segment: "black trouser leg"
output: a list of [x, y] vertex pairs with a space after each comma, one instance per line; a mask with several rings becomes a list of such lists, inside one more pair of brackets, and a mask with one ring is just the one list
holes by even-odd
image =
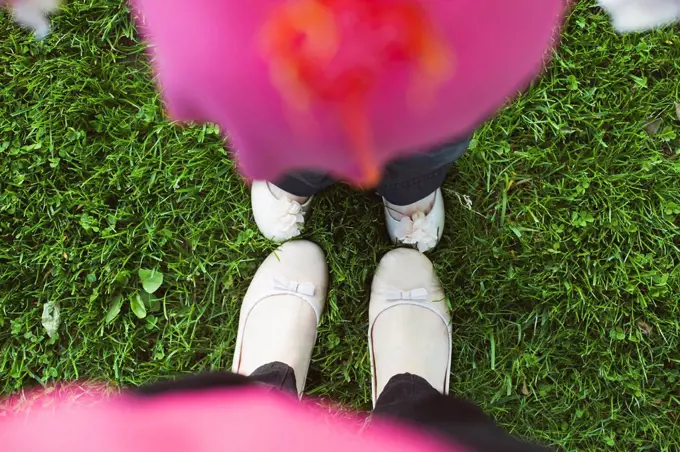
[[[386, 166], [384, 170], [383, 178], [377, 189], [378, 193], [393, 205], [405, 205], [413, 203], [428, 196], [439, 188], [442, 184], [448, 171], [456, 160], [467, 150], [469, 139], [434, 146], [430, 151], [413, 155], [395, 160]], [[309, 197], [314, 195], [335, 183], [334, 179], [323, 173], [308, 171], [303, 171], [288, 174], [273, 182], [278, 187], [296, 196]]]
[[258, 367], [249, 377], [249, 378], [259, 383], [264, 384], [278, 390], [280, 390], [297, 395], [296, 379], [293, 368], [282, 362], [274, 362]]
[[461, 442], [477, 452], [504, 452], [517, 451], [530, 452], [547, 451], [543, 447], [524, 443], [512, 437], [500, 428], [477, 406], [454, 395], [442, 395], [424, 379], [416, 375], [406, 373], [397, 375], [391, 378], [378, 398], [374, 411], [374, 415], [394, 419], [418, 426], [427, 431]]
[[301, 171], [303, 172], [290, 173], [285, 175], [272, 183], [283, 190], [293, 195], [303, 197], [310, 197], [329, 187], [336, 182], [326, 174], [310, 171]]
[[270, 387], [297, 395], [296, 381], [294, 370], [286, 364], [279, 362], [272, 362], [259, 367], [248, 377], [228, 372], [214, 372], [199, 374], [173, 380], [165, 380], [134, 389], [134, 393], [144, 396], [154, 396], [168, 393], [202, 391], [219, 388], [248, 386], [254, 383], [259, 383]]
[[410, 204], [425, 198], [441, 187], [450, 168], [464, 153], [467, 149], [470, 140], [463, 140], [434, 147], [431, 151], [414, 155], [396, 160], [387, 165], [384, 171], [383, 178], [378, 188], [378, 193], [393, 205], [402, 206]]

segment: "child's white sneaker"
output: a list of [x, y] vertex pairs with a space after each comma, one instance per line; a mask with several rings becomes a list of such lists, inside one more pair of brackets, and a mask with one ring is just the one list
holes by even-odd
[[435, 193], [422, 200], [408, 206], [397, 206], [389, 203], [383, 197], [387, 230], [392, 241], [398, 244], [414, 246], [421, 252], [425, 252], [435, 247], [441, 238], [443, 231], [445, 219], [445, 209], [441, 189], [438, 189]]
[[373, 280], [369, 311], [368, 341], [372, 375], [372, 396], [374, 405], [389, 380], [395, 375], [406, 373], [420, 376], [441, 393], [447, 394], [449, 389], [451, 361], [451, 316], [442, 287], [428, 258], [414, 249], [400, 248], [387, 253], [380, 262]]
[[284, 362], [294, 370], [298, 394], [302, 396], [317, 332], [317, 326], [325, 303], [328, 285], [328, 271], [323, 251], [311, 242], [299, 240], [285, 243], [265, 260], [256, 272], [242, 303], [232, 371], [247, 376], [263, 365], [274, 362]]
[[266, 181], [254, 181], [251, 190], [251, 201], [254, 218], [259, 229], [265, 237], [276, 242], [284, 242], [300, 235], [307, 215], [310, 209], [312, 197], [300, 202], [301, 198], [294, 196]]
[[612, 22], [617, 31], [622, 32], [641, 31], [668, 24], [680, 20], [680, 3], [676, 0], [599, 0], [600, 6], [606, 10], [612, 17]]

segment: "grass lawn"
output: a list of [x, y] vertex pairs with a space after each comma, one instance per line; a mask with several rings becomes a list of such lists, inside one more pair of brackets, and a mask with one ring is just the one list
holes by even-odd
[[[460, 160], [444, 186], [448, 209], [445, 239], [431, 255], [454, 308], [453, 391], [475, 401], [512, 433], [570, 450], [680, 450], [680, 110], [680, 35], [677, 27], [646, 34], [617, 36], [593, 1], [583, 1], [570, 16], [561, 48], [541, 80], [476, 134], [470, 152]], [[166, 121], [126, 7], [121, 0], [72, 0], [55, 19], [55, 33], [40, 44], [12, 24], [5, 12], [0, 15], [0, 388], [3, 394], [57, 380], [100, 379], [125, 387], [181, 374], [230, 368], [241, 299], [258, 264], [274, 248], [258, 234], [250, 212], [248, 190], [237, 175], [215, 126], [180, 128]], [[333, 281], [310, 373], [309, 392], [365, 410], [370, 406], [369, 365], [366, 340], [368, 287], [379, 257], [390, 248], [376, 196], [339, 185], [318, 196], [306, 236], [326, 249]], [[142, 289], [138, 269], [159, 269], [165, 277], [143, 320], [134, 315], [130, 302]], [[44, 303], [57, 301], [62, 315], [57, 337], [49, 338], [40, 322]]]

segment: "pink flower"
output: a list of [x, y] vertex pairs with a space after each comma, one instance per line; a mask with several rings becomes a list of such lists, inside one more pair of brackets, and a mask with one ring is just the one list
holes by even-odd
[[380, 174], [372, 174], [366, 169], [383, 167], [390, 160], [469, 133], [525, 86], [542, 68], [554, 42], [565, 6], [565, 0], [370, 0], [132, 0], [138, 21], [152, 48], [155, 70], [171, 116], [176, 120], [217, 122], [229, 137], [242, 171], [251, 178], [269, 180], [291, 169], [319, 169], [356, 183], [376, 181]]

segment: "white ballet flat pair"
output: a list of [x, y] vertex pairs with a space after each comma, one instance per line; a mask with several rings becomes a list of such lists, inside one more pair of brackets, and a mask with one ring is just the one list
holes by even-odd
[[[372, 374], [372, 390], [374, 404], [387, 383], [394, 375], [408, 373], [420, 376], [442, 393], [448, 393], [451, 359], [451, 316], [444, 294], [431, 262], [424, 255], [413, 249], [400, 248], [387, 253], [381, 261], [373, 279], [369, 311], [368, 341]], [[298, 395], [303, 393], [320, 317], [324, 307], [328, 288], [328, 274], [324, 254], [317, 245], [306, 241], [292, 241], [284, 244], [260, 266], [245, 296], [241, 310], [235, 356], [232, 371], [248, 376], [259, 367], [272, 362], [283, 362], [295, 371]]]

